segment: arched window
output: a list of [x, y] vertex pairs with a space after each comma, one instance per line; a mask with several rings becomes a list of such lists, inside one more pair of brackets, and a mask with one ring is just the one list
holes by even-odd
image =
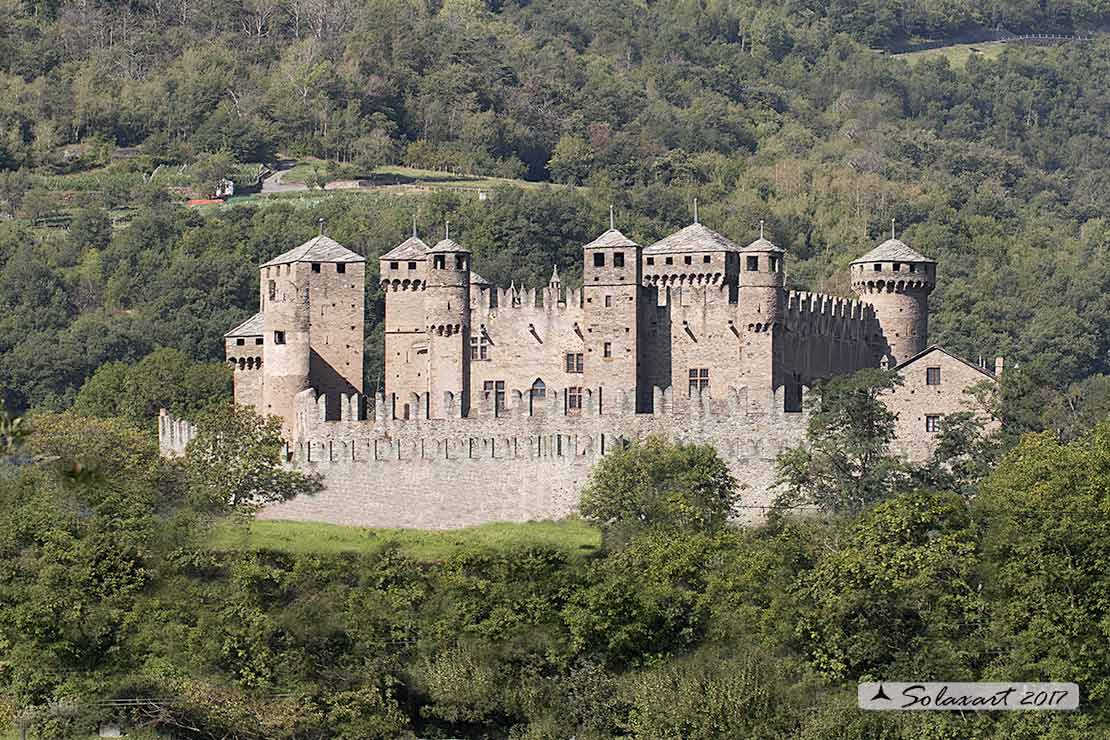
[[251, 358], [247, 358], [247, 366], [246, 366], [248, 370], [253, 370], [254, 368], [254, 357], [249, 357]]
[[546, 386], [542, 379], [537, 378], [532, 385], [527, 396], [529, 400], [528, 404], [530, 413], [536, 413], [542, 411], [542, 404], [546, 396]]
[[246, 367], [246, 359], [244, 358], [239, 358], [238, 362], [240, 370], [244, 370]]

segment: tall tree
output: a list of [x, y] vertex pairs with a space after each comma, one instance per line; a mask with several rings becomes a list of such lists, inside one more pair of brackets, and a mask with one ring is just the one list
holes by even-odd
[[894, 440], [896, 415], [883, 403], [882, 396], [901, 384], [901, 378], [894, 372], [875, 369], [865, 369], [848, 376], [840, 376], [817, 384], [809, 395], [806, 403], [810, 414], [804, 444], [787, 450], [777, 459], [778, 483], [785, 489], [776, 499], [776, 508], [814, 507], [827, 512], [854, 513], [892, 494], [906, 478], [906, 467], [892, 452], [890, 443]]

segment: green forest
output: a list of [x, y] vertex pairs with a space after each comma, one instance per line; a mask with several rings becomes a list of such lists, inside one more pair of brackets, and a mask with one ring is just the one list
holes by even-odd
[[[150, 433], [123, 417], [104, 419], [70, 411], [5, 422], [0, 439], [0, 722], [42, 739], [85, 738], [106, 722], [145, 740], [447, 738], [712, 740], [719, 738], [834, 740], [1086, 740], [1110, 734], [1110, 420], [1087, 429], [1065, 444], [1050, 432], [1026, 434], [995, 463], [1008, 444], [963, 419], [947, 418], [937, 454], [924, 465], [909, 467], [890, 454], [891, 418], [877, 393], [892, 380], [877, 369], [825, 385], [806, 442], [779, 459], [789, 493], [819, 504], [820, 516], [774, 515], [761, 527], [736, 528], [727, 523], [739, 484], [713, 449], [649, 439], [605, 456], [582, 496], [582, 521], [446, 532], [396, 533], [346, 529], [344, 541], [330, 540], [323, 528], [283, 524], [292, 538], [251, 541], [249, 517], [260, 502], [312, 493], [314, 479], [280, 467], [280, 425], [226, 405], [199, 414], [200, 433], [183, 458], [162, 459]], [[1082, 688], [1077, 712], [862, 712], [854, 706], [857, 680], [1073, 681]], [[846, 475], [864, 457], [874, 464], [860, 476]], [[823, 474], [793, 475], [804, 466]]]
[[[159, 738], [716, 738], [1074, 740], [1110, 736], [1110, 580], [1110, 88], [1110, 5], [1103, 0], [953, 2], [697, 0], [243, 0], [0, 0], [0, 406], [0, 727], [23, 725], [34, 738], [83, 738], [107, 720]], [[253, 501], [313, 491], [314, 481], [281, 474], [274, 426], [230, 410], [231, 375], [222, 362], [222, 334], [258, 310], [258, 265], [323, 230], [367, 259], [366, 387], [381, 383], [381, 304], [376, 259], [417, 228], [431, 242], [445, 229], [475, 253], [475, 269], [495, 284], [543, 285], [556, 265], [570, 286], [581, 279], [581, 246], [606, 229], [612, 204], [619, 229], [645, 246], [689, 223], [696, 197], [702, 222], [743, 245], [760, 230], [785, 250], [789, 287], [848, 296], [847, 264], [896, 230], [902, 240], [939, 263], [928, 338], [969, 359], [1006, 357], [992, 435], [962, 417], [946, 424], [935, 460], [911, 469], [889, 455], [887, 433], [852, 429], [852, 404], [869, 403], [889, 379], [865, 374], [818, 390], [809, 443], [779, 459], [785, 506], [816, 504], [821, 516], [773, 518], [760, 528], [734, 529], [721, 514], [732, 501], [712, 451], [652, 442], [615, 455], [594, 475], [581, 521], [559, 523], [549, 537], [428, 534], [422, 550], [381, 532], [352, 549], [248, 539]], [[900, 679], [1077, 681], [1084, 692], [1079, 713], [861, 713], [854, 707], [856, 681]], [[209, 440], [243, 439], [237, 453], [257, 460], [253, 478], [235, 473], [215, 443], [176, 462], [159, 458], [153, 425], [160, 407], [209, 422]], [[188, 207], [226, 176], [244, 191], [286, 162], [308, 173], [308, 190]], [[903, 56], [901, 50], [1009, 34], [1059, 34], [1051, 45], [1007, 43], [955, 63], [944, 54]], [[844, 450], [865, 451], [884, 464], [859, 477], [842, 477]], [[445, 186], [399, 188], [400, 170], [438, 173]], [[321, 187], [341, 178], [398, 184], [342, 193]], [[485, 198], [451, 183], [490, 183]]]

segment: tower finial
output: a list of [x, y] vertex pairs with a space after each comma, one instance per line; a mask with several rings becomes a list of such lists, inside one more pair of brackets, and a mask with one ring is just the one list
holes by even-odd
[[612, 204], [609, 205], [610, 225], [610, 229], [614, 229], [615, 225], [614, 208]]
[[764, 221], [762, 218], [760, 221], [760, 239], [764, 239]]
[[449, 220], [445, 220], [445, 239], [448, 240], [450, 239], [450, 235], [449, 230], [450, 221]]
[[896, 238], [895, 229], [895, 218], [891, 218], [891, 239], [895, 239]]
[[325, 219], [321, 217], [318, 220], [318, 235], [323, 235], [323, 230]]
[[693, 210], [694, 214], [693, 223], [697, 224], [699, 223], [698, 210], [698, 201], [696, 197], [693, 200]]
[[415, 211], [412, 216], [412, 237], [416, 239], [418, 235], [417, 232], [417, 217]]

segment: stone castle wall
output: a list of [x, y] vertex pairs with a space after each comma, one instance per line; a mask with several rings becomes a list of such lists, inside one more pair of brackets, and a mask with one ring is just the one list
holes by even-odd
[[882, 336], [883, 332], [872, 306], [862, 301], [813, 293], [792, 291], [786, 297], [784, 309], [784, 330], [782, 340], [782, 367], [785, 378], [795, 377], [805, 384], [811, 384], [816, 380], [854, 372], [867, 367], [878, 367], [881, 356]]
[[[321, 474], [325, 487], [320, 493], [264, 508], [259, 518], [365, 526], [446, 529], [497, 521], [517, 522], [564, 517], [575, 510], [592, 468], [602, 456], [635, 439], [659, 433], [674, 441], [713, 444], [740, 484], [742, 501], [736, 519], [745, 523], [762, 519], [773, 495], [774, 461], [780, 451], [804, 438], [804, 415], [782, 412], [782, 394], [749, 398], [747, 389], [731, 389], [726, 399], [700, 398], [685, 411], [675, 410], [670, 392], [655, 389], [655, 414], [635, 414], [631, 391], [605, 404], [606, 413], [598, 413], [596, 393], [588, 393], [581, 415], [565, 414], [561, 390], [550, 390], [543, 404], [529, 404], [524, 393], [514, 391], [510, 408], [501, 416], [488, 402], [467, 418], [401, 420], [389, 418], [383, 398], [375, 402], [358, 395], [340, 397], [341, 420], [327, 421], [328, 399], [312, 390], [302, 391], [296, 399], [297, 442], [290, 447], [291, 464], [303, 471]], [[180, 454], [195, 431], [189, 424], [163, 413], [159, 426], [161, 446], [167, 454]]]
[[472, 306], [471, 335], [483, 342], [486, 359], [472, 358], [470, 362], [470, 397], [472, 407], [480, 403], [486, 383], [504, 382], [507, 389], [530, 388], [538, 378], [547, 386], [582, 385], [582, 374], [566, 373], [566, 354], [583, 354], [584, 315], [579, 290], [566, 291], [565, 297], [553, 289], [514, 291], [492, 288], [498, 291], [495, 305], [491, 305], [491, 290], [482, 291], [477, 306]]

